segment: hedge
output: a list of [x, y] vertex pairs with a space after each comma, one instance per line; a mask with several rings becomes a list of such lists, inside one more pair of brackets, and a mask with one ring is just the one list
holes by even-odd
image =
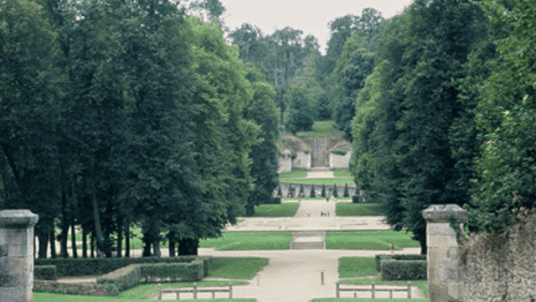
[[385, 260], [381, 262], [381, 276], [382, 280], [427, 280], [427, 266], [425, 260]]
[[116, 287], [119, 292], [136, 286], [145, 280], [145, 282], [164, 281], [180, 281], [187, 282], [200, 281], [204, 276], [204, 262], [201, 260], [196, 260], [189, 263], [164, 263], [150, 264], [132, 265], [125, 268], [121, 271], [106, 275], [97, 279], [97, 284], [104, 285], [112, 285]]
[[165, 263], [188, 263], [198, 259], [203, 260], [204, 264], [204, 275], [208, 276], [212, 268], [212, 257], [182, 256], [180, 257], [161, 258], [155, 257], [129, 258], [66, 258], [44, 259], [36, 259], [34, 263], [35, 266], [47, 265], [54, 265], [57, 269], [57, 276], [61, 277], [68, 276], [103, 275], [115, 270], [134, 264]]
[[263, 201], [262, 204], [281, 204], [281, 197], [274, 197]]
[[57, 269], [55, 265], [47, 265], [37, 266], [38, 265], [34, 266], [34, 279], [39, 280], [49, 280], [53, 281], [57, 280]]
[[394, 259], [395, 260], [426, 260], [426, 255], [405, 254], [390, 255], [378, 254], [379, 255], [375, 255], [376, 261], [376, 268], [379, 273], [381, 270], [381, 261], [384, 260]]
[[70, 294], [88, 295], [99, 296], [117, 296], [119, 293], [116, 286], [108, 284], [106, 285], [96, 284], [74, 283], [61, 283], [54, 281], [38, 280], [34, 280], [34, 284], [33, 291], [38, 292], [48, 292]]

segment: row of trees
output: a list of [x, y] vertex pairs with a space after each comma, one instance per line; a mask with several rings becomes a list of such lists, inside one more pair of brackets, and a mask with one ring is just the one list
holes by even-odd
[[[274, 101], [275, 93], [261, 72], [252, 65], [240, 62], [237, 48], [228, 46], [217, 22], [205, 23], [194, 17], [186, 17], [185, 12], [170, 1], [152, 0], [61, 1], [57, 0], [13, 0], [0, 3], [0, 183], [0, 208], [27, 208], [41, 216], [35, 230], [39, 240], [39, 257], [46, 257], [48, 243], [56, 240], [56, 227], [60, 228], [61, 256], [67, 256], [67, 232], [82, 225], [83, 256], [87, 256], [87, 234], [96, 238], [99, 253], [111, 256], [114, 244], [120, 257], [123, 238], [128, 242], [132, 225], [140, 227], [143, 233], [144, 255], [159, 254], [160, 241], [168, 240], [172, 256], [178, 243], [179, 255], [197, 254], [198, 239], [218, 236], [225, 225], [244, 213], [252, 215], [255, 205], [271, 197], [272, 190], [277, 185], [279, 112]], [[77, 255], [73, 235], [73, 255]], [[55, 256], [54, 243], [50, 251]]]
[[[456, 203], [469, 210], [469, 231], [499, 232], [516, 221], [516, 212], [521, 208], [534, 208], [536, 201], [536, 144], [536, 108], [534, 96], [535, 83], [534, 46], [536, 40], [531, 32], [536, 22], [536, 10], [529, 0], [486, 0], [480, 1], [416, 0], [404, 13], [389, 20], [379, 36], [374, 54], [375, 66], [357, 97], [356, 114], [352, 124], [355, 147], [351, 166], [358, 187], [365, 191], [368, 199], [382, 201], [387, 211], [387, 222], [397, 229], [408, 228], [421, 243], [422, 252], [426, 254], [426, 230], [421, 211], [431, 204]], [[367, 71], [370, 64], [360, 63]]]
[[[304, 37], [302, 31], [288, 27], [276, 31], [270, 35], [264, 35], [255, 25], [245, 24], [229, 33], [229, 37], [239, 48], [240, 58], [245, 62], [250, 62], [264, 72], [268, 81], [276, 91], [276, 101], [281, 112], [287, 131], [294, 133], [304, 130], [310, 130], [315, 120], [326, 120], [335, 119], [337, 128], [345, 132], [346, 138], [351, 140], [351, 121], [354, 116], [356, 92], [364, 85], [364, 80], [372, 71], [374, 63], [370, 53], [374, 51], [376, 37], [379, 35], [383, 19], [378, 11], [368, 8], [363, 11], [361, 16], [349, 15], [335, 19], [329, 25], [331, 33], [326, 54], [321, 56], [316, 38], [311, 35]], [[343, 49], [346, 41], [352, 37], [354, 45]], [[350, 54], [357, 51], [362, 55], [361, 59], [356, 59]], [[371, 66], [361, 69], [362, 60]]]

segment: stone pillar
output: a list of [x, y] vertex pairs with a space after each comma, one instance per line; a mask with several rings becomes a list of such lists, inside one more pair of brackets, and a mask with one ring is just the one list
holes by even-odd
[[38, 220], [38, 216], [27, 210], [5, 210], [0, 212], [0, 301], [4, 302], [29, 302], [33, 301], [34, 255], [34, 227]]
[[445, 205], [431, 205], [421, 213], [427, 222], [426, 234], [427, 238], [427, 273], [429, 297], [429, 302], [442, 302], [461, 301], [461, 290], [459, 280], [459, 268], [457, 259], [458, 247], [455, 230], [450, 227], [449, 218], [451, 213], [457, 224], [464, 222], [466, 218], [466, 211], [456, 204], [449, 204]]

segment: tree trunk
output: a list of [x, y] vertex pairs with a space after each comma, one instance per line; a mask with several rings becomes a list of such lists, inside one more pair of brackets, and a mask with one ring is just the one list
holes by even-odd
[[426, 236], [422, 236], [421, 241], [420, 239], [421, 250], [421, 254], [423, 255], [427, 255], [427, 247]]
[[83, 258], [87, 258], [87, 231], [85, 227], [82, 227], [82, 256]]
[[160, 241], [157, 237], [154, 241], [153, 246], [154, 251], [154, 255], [159, 258], [161, 258]]
[[95, 238], [93, 233], [91, 233], [90, 240], [91, 257], [92, 258], [94, 258], [95, 242]]
[[103, 257], [103, 254], [104, 255], [102, 251], [104, 242], [103, 241], [103, 237], [101, 228], [100, 219], [99, 209], [97, 201], [96, 193], [94, 192], [92, 195], [91, 200], [92, 198], [93, 215], [95, 227], [95, 231], [97, 243], [97, 256], [99, 257]]
[[121, 258], [122, 256], [122, 251], [123, 233], [123, 220], [122, 218], [118, 218], [117, 227], [117, 238], [116, 257]]
[[182, 239], [180, 240], [179, 241], [179, 255], [182, 256], [197, 256], [198, 254], [198, 250], [199, 240], [197, 239]]
[[75, 227], [74, 223], [74, 219], [71, 219], [71, 237], [72, 253], [72, 257], [74, 258], [78, 258], [77, 253], [76, 240]]
[[49, 235], [50, 245], [50, 250], [51, 258], [53, 259], [57, 257], [56, 250], [55, 242], [56, 243], [55, 230], [51, 231]]
[[125, 227], [125, 248], [126, 246], [125, 253], [125, 257], [130, 257], [130, 225], [128, 219], [124, 225]]
[[171, 231], [168, 233], [169, 247], [169, 257], [175, 257], [175, 232]]
[[255, 205], [247, 203], [249, 204], [246, 205], [246, 217], [250, 217], [254, 215], [255, 213], [254, 206]]
[[41, 259], [46, 259], [47, 257], [47, 250], [49, 238], [48, 234], [41, 234], [39, 236], [38, 234], [39, 244], [38, 258]]
[[150, 257], [151, 255], [151, 244], [153, 241], [150, 237], [150, 235], [148, 231], [143, 233], [143, 242], [144, 244], [142, 257]]
[[67, 237], [69, 225], [68, 226], [67, 211], [67, 198], [65, 188], [63, 188], [62, 191], [62, 215], [61, 224], [60, 245], [60, 257], [65, 258], [69, 257], [68, 256], [67, 247]]

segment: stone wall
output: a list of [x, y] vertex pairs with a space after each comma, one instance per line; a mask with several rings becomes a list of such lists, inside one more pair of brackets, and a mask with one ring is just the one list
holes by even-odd
[[292, 168], [292, 160], [290, 156], [283, 156], [279, 158], [279, 166], [278, 173], [282, 173], [291, 172]]
[[310, 169], [311, 167], [311, 153], [309, 153], [298, 151], [297, 153], [296, 151], [296, 156], [292, 161], [292, 167], [295, 168], [299, 168]]
[[478, 301], [498, 301], [510, 302], [517, 301], [536, 301], [536, 271], [535, 267], [536, 253], [536, 233], [534, 229], [536, 225], [536, 221], [533, 216], [532, 221], [519, 224], [502, 234], [473, 235], [461, 245], [459, 252], [460, 276], [462, 287], [462, 293], [463, 301], [469, 302]]
[[[306, 184], [301, 185], [299, 184], [294, 184], [282, 183], [274, 189], [273, 194], [276, 195], [280, 186], [282, 191], [283, 197], [287, 197], [290, 191], [295, 197], [302, 193], [299, 188], [303, 188], [303, 193], [304, 191], [306, 197], [309, 197], [312, 185]], [[348, 185], [349, 200], [356, 192], [355, 184], [352, 183]], [[344, 185], [337, 185], [336, 187], [338, 194], [338, 196], [342, 197], [344, 193]], [[314, 185], [315, 195], [320, 197], [322, 185]], [[333, 190], [333, 185], [329, 185], [331, 186], [326, 186], [326, 194], [328, 194]]]
[[350, 162], [352, 154], [352, 150], [348, 151], [346, 155], [340, 155], [334, 154], [330, 152], [329, 157], [330, 168], [333, 169], [348, 169], [349, 167]]

